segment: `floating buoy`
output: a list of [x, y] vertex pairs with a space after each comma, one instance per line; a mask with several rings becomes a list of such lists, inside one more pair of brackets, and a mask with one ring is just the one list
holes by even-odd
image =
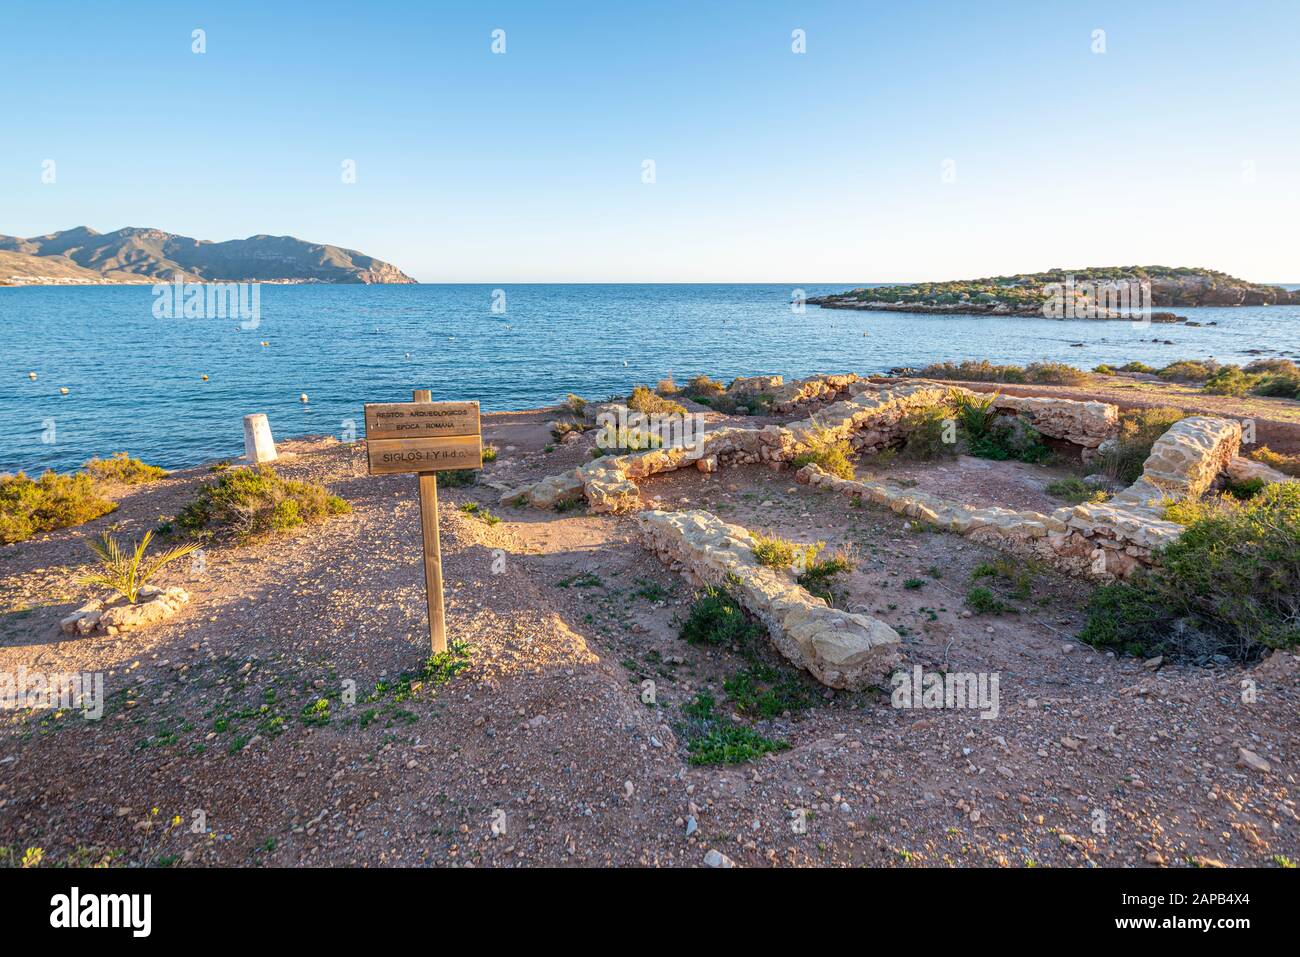
[[259, 344], [263, 347], [267, 347], [269, 346], [269, 342], [267, 341], [263, 341]]
[[300, 395], [300, 402], [304, 403], [308, 403], [309, 399], [307, 394], [305, 392]]
[[210, 377], [206, 374], [201, 375], [202, 381], [208, 381]]
[[30, 371], [28, 374], [29, 379], [34, 381], [39, 377], [35, 371]]
[[69, 391], [68, 387], [60, 387], [60, 393], [64, 395], [69, 394], [70, 389]]

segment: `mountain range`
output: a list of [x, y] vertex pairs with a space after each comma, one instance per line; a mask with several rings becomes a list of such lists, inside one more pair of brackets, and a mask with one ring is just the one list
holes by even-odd
[[148, 283], [174, 280], [178, 273], [185, 281], [222, 282], [415, 283], [395, 266], [351, 249], [305, 241], [289, 236], [256, 235], [246, 239], [215, 242], [185, 237], [150, 228], [125, 228], [103, 234], [84, 226], [31, 238], [0, 236], [0, 285]]

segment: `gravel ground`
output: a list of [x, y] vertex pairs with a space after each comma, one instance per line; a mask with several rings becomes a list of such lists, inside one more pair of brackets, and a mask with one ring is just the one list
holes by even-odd
[[[677, 638], [693, 590], [639, 546], [628, 518], [499, 507], [489, 485], [442, 490], [441, 517], [449, 634], [469, 645], [465, 670], [404, 688], [398, 676], [420, 671], [428, 652], [414, 476], [368, 477], [362, 448], [324, 439], [282, 443], [284, 475], [321, 482], [350, 502], [353, 513], [269, 540], [207, 549], [201, 572], [182, 564], [162, 576], [194, 596], [179, 616], [144, 632], [73, 640], [60, 634], [57, 622], [90, 595], [72, 579], [87, 557], [82, 541], [108, 527], [135, 538], [178, 509], [209, 474], [202, 467], [120, 492], [121, 509], [88, 525], [0, 549], [0, 671], [103, 672], [108, 703], [102, 720], [13, 711], [0, 715], [0, 849], [42, 848], [45, 862], [198, 865], [638, 865], [1113, 866], [1270, 865], [1300, 858], [1295, 799], [1299, 658], [1277, 653], [1250, 670], [1154, 666], [1101, 654], [1075, 642], [1088, 586], [1036, 568], [1021, 582], [984, 578], [1017, 613], [970, 615], [963, 598], [975, 568], [1000, 556], [961, 537], [919, 531], [896, 515], [793, 484], [792, 475], [753, 466], [708, 476], [689, 470], [647, 480], [642, 491], [662, 507], [708, 508], [738, 524], [852, 549], [859, 563], [840, 588], [840, 603], [881, 617], [904, 633], [906, 663], [930, 671], [999, 673], [999, 716], [984, 720], [976, 710], [893, 709], [887, 688], [830, 694], [766, 650], [696, 648]], [[485, 416], [485, 433], [502, 451], [482, 480], [511, 486], [582, 462], [592, 438], [552, 449], [545, 412]], [[682, 706], [701, 691], [713, 694], [725, 719], [749, 724], [789, 748], [739, 766], [690, 765]], [[758, 720], [731, 716], [723, 681], [758, 662], [800, 689], [807, 706]], [[460, 510], [471, 500], [501, 516], [495, 525]], [[1037, 495], [1018, 471], [1006, 486]], [[654, 681], [655, 703], [643, 702], [643, 682]], [[1268, 764], [1251, 767], [1241, 748]]]

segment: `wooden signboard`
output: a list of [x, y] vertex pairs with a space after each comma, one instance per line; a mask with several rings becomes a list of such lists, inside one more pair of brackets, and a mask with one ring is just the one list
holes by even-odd
[[437, 471], [482, 468], [482, 454], [479, 402], [432, 402], [430, 390], [414, 390], [412, 403], [371, 403], [365, 405], [366, 439], [369, 470], [372, 475], [418, 473], [427, 604], [432, 650], [435, 654], [446, 650], [445, 620], [438, 522]]

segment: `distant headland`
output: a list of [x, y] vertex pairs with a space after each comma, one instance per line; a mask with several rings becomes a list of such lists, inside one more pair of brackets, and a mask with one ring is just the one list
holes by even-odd
[[[1289, 291], [1281, 287], [1248, 282], [1219, 271], [1199, 268], [1152, 266], [1092, 267], [1074, 270], [1055, 269], [1045, 272], [945, 282], [928, 282], [852, 289], [843, 293], [808, 298], [807, 302], [829, 308], [948, 314], [1046, 316], [1053, 318], [1126, 318], [1122, 310], [1095, 310], [1089, 314], [1074, 311], [1075, 303], [1091, 296], [1093, 304], [1129, 287], [1142, 287], [1146, 307], [1253, 306], [1300, 303], [1300, 291]], [[1154, 321], [1182, 321], [1170, 312], [1151, 316]], [[1056, 303], [1064, 304], [1059, 314], [1051, 314]]]
[[305, 241], [289, 236], [256, 235], [245, 239], [220, 242], [193, 239], [150, 228], [125, 228], [104, 234], [84, 226], [31, 238], [0, 236], [0, 285], [81, 285], [171, 282], [178, 276], [191, 282], [233, 282], [383, 284], [416, 282], [393, 265], [350, 249]]

